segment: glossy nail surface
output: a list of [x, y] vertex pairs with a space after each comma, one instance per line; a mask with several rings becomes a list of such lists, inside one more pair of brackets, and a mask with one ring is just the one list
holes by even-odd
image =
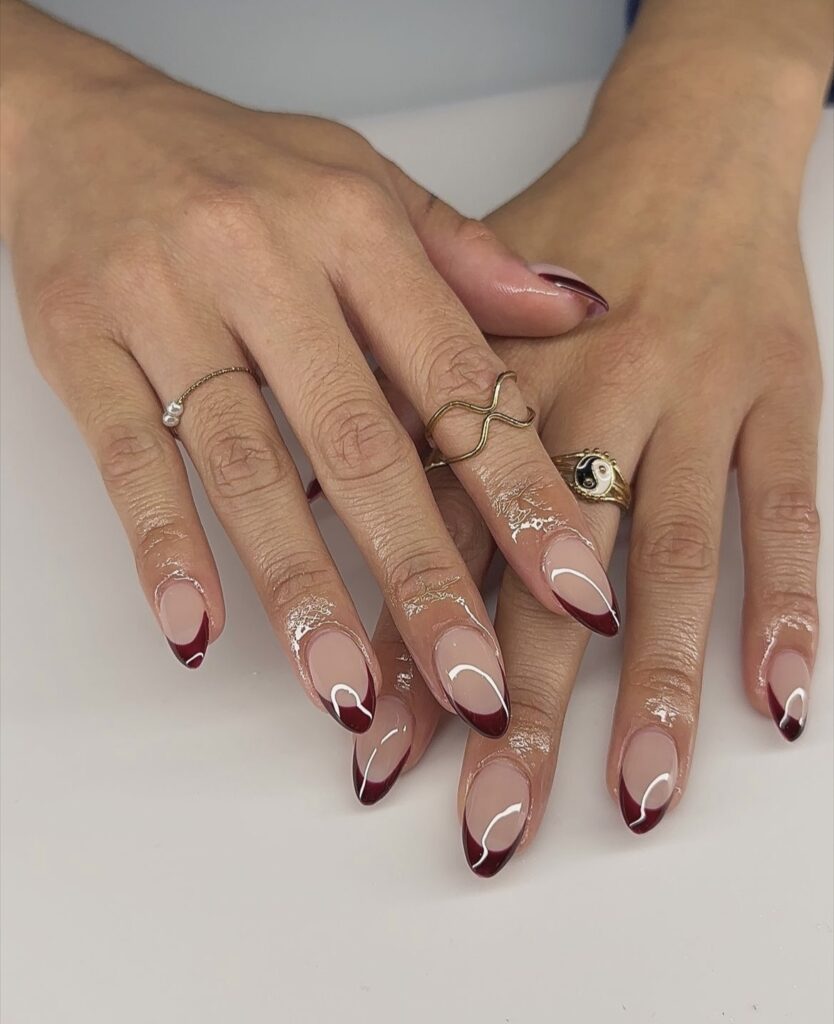
[[493, 643], [488, 636], [476, 628], [464, 627], [452, 627], [443, 634], [436, 645], [434, 655], [435, 666], [442, 685], [457, 713], [477, 731], [487, 736], [498, 737], [505, 732], [509, 723], [509, 701], [502, 669], [497, 657]]
[[188, 668], [195, 669], [202, 665], [208, 644], [209, 632], [209, 619], [203, 598], [199, 590], [192, 582], [185, 580], [176, 580], [167, 584], [161, 592], [158, 599], [159, 618], [168, 643], [178, 660]]
[[410, 711], [398, 697], [387, 694], [378, 700], [372, 726], [369, 730], [357, 738], [354, 748], [353, 767], [353, 777], [355, 792], [361, 803], [371, 806], [388, 793], [400, 774], [410, 753], [414, 734], [414, 719]]
[[637, 834], [642, 834], [654, 828], [664, 816], [672, 797], [678, 774], [678, 758], [676, 745], [670, 736], [659, 729], [648, 727], [639, 730], [630, 737], [622, 761], [619, 785], [619, 799], [622, 815], [629, 828]]
[[771, 714], [780, 732], [788, 741], [792, 742], [799, 738], [805, 728], [810, 680], [810, 673], [806, 660], [796, 651], [782, 651], [777, 653], [770, 659], [766, 674], [768, 700]]
[[506, 761], [496, 760], [484, 766], [473, 779], [466, 798], [463, 819], [463, 843], [465, 855], [470, 868], [480, 877], [492, 877], [505, 865], [515, 851], [522, 837], [530, 807], [530, 787], [526, 776]]
[[529, 268], [543, 280], [563, 290], [578, 296], [587, 301], [587, 318], [593, 318], [603, 315], [609, 311], [609, 305], [603, 296], [577, 275], [565, 268], [549, 264], [531, 264]]
[[337, 629], [323, 629], [313, 635], [306, 648], [307, 664], [311, 680], [325, 707], [338, 722], [352, 732], [363, 733], [369, 728], [373, 719], [376, 701], [373, 682], [367, 663], [361, 650], [349, 635]]
[[605, 571], [590, 547], [576, 537], [562, 537], [553, 541], [546, 550], [543, 562], [546, 576], [555, 596], [562, 608], [580, 622], [592, 630], [606, 636], [614, 636], [618, 631], [620, 623], [619, 610], [616, 599]]

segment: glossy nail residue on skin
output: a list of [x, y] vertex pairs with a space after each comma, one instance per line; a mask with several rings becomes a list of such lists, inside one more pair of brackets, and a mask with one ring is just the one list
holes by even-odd
[[371, 728], [355, 741], [353, 763], [353, 778], [355, 791], [360, 802], [366, 805], [374, 804], [387, 794], [399, 776], [411, 751], [414, 733], [414, 718], [410, 711], [397, 696], [387, 695], [379, 699]]
[[306, 647], [307, 666], [311, 680], [325, 707], [338, 722], [352, 732], [363, 733], [369, 729], [373, 720], [376, 700], [372, 677], [363, 653], [351, 637], [339, 629], [322, 629], [313, 635]]
[[209, 632], [209, 618], [202, 595], [194, 582], [178, 579], [165, 585], [158, 596], [158, 609], [160, 622], [171, 649], [182, 664], [191, 669], [197, 669], [203, 662], [208, 644]]
[[605, 636], [613, 636], [618, 632], [620, 621], [618, 605], [606, 573], [591, 548], [576, 537], [560, 537], [550, 543], [546, 550], [543, 563], [546, 576], [556, 598], [563, 609], [588, 628]]
[[599, 293], [586, 282], [572, 272], [560, 266], [547, 264], [532, 264], [528, 267], [545, 281], [578, 296], [587, 301], [587, 318], [593, 318], [604, 315], [609, 309], [609, 304]]
[[521, 840], [530, 809], [530, 786], [527, 777], [506, 761], [494, 760], [483, 767], [475, 776], [470, 786], [465, 803], [462, 828], [464, 852], [470, 868], [480, 877], [492, 877], [508, 862]]
[[623, 818], [633, 833], [642, 834], [654, 828], [664, 816], [672, 797], [678, 774], [678, 758], [676, 745], [667, 733], [657, 728], [647, 727], [636, 731], [628, 741], [622, 761], [619, 785], [619, 801]]
[[784, 650], [773, 655], [769, 661], [766, 672], [768, 702], [771, 714], [780, 732], [788, 741], [793, 742], [802, 734], [806, 721], [810, 680], [810, 671], [804, 658], [796, 651]]
[[449, 629], [442, 635], [435, 646], [434, 659], [437, 672], [444, 689], [456, 712], [477, 731], [489, 737], [498, 737], [506, 731], [509, 723], [510, 707], [503, 672], [490, 637], [475, 628], [455, 626]]

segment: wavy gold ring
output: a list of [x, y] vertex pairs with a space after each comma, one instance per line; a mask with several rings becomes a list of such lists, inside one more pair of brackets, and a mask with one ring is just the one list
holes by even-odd
[[[434, 413], [426, 425], [425, 436], [432, 450], [429, 460], [425, 467], [426, 472], [470, 459], [480, 453], [485, 447], [489, 437], [490, 425], [494, 420], [516, 428], [528, 428], [535, 420], [535, 411], [528, 406], [526, 419], [522, 420], [501, 412], [497, 408], [502, 384], [506, 380], [517, 380], [517, 373], [508, 369], [497, 376], [490, 405], [481, 405], [457, 399], [447, 402]], [[483, 416], [479, 441], [475, 447], [468, 451], [458, 455], [446, 456], [436, 446], [433, 439], [433, 430], [443, 415], [455, 408], [465, 409]]]
[[630, 508], [632, 494], [630, 485], [623, 476], [616, 462], [608, 453], [595, 448], [551, 457], [555, 466], [572, 492], [582, 500], [593, 502], [610, 502], [616, 504], [625, 512]]

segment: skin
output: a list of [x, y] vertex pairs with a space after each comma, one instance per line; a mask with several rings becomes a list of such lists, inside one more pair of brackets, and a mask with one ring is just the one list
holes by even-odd
[[[22, 313], [34, 359], [85, 435], [133, 548], [141, 584], [167, 635], [187, 655], [201, 616], [187, 596], [163, 601], [174, 581], [195, 587], [206, 610], [209, 640], [218, 638], [225, 615], [217, 571], [192, 500], [180, 450], [161, 420], [161, 408], [210, 370], [248, 364], [268, 383], [333, 503], [365, 555], [408, 645], [439, 702], [451, 708], [431, 659], [439, 630], [474, 624], [497, 650], [493, 624], [432, 499], [420, 459], [363, 357], [368, 351], [425, 422], [445, 403], [457, 399], [483, 400], [505, 367], [478, 330], [544, 337], [573, 328], [589, 314], [588, 298], [542, 280], [480, 223], [468, 221], [419, 187], [349, 128], [319, 119], [248, 110], [182, 85], [100, 41], [71, 30], [14, 0], [3, 0], [2, 233], [11, 251]], [[285, 650], [314, 701], [330, 691], [330, 680], [318, 686], [306, 652], [315, 628], [337, 629], [359, 649], [374, 688], [381, 675], [356, 610], [314, 523], [298, 475], [253, 376], [231, 372], [189, 396], [177, 433], [254, 582]], [[541, 567], [541, 551], [515, 547], [492, 505], [492, 495], [526, 474], [539, 478], [566, 529], [587, 538], [588, 524], [533, 430], [496, 432], [488, 466], [463, 463], [455, 470], [522, 578], [550, 609], [555, 603]], [[408, 613], [425, 588], [452, 578], [459, 600], [431, 630]], [[480, 424], [455, 409], [436, 426], [437, 445], [453, 454], [472, 447]], [[521, 418], [528, 408], [517, 385], [509, 380], [502, 391], [502, 411]]]
[[[566, 261], [600, 282], [611, 299], [611, 313], [550, 348], [519, 340], [494, 340], [501, 357], [519, 370], [522, 389], [541, 412], [541, 435], [549, 453], [573, 452], [591, 445], [610, 450], [634, 487], [623, 664], [605, 773], [607, 787], [617, 800], [625, 748], [636, 731], [649, 726], [673, 740], [679, 761], [671, 807], [683, 796], [692, 763], [705, 652], [719, 563], [719, 543], [729, 471], [737, 471], [746, 572], [741, 677], [753, 709], [770, 716], [766, 686], [769, 668], [780, 652], [793, 652], [811, 672], [817, 643], [816, 579], [819, 525], [815, 502], [817, 435], [821, 388], [817, 343], [797, 235], [799, 188], [831, 66], [831, 10], [828, 4], [775, 5], [723, 5], [650, 2], [601, 91], [583, 138], [543, 178], [487, 219], [500, 237], [529, 258]], [[546, 810], [565, 713], [588, 636], [573, 623], [546, 615], [510, 568], [501, 582], [495, 627], [504, 652], [514, 710], [509, 732], [497, 741], [471, 736], [466, 744], [458, 800], [461, 815], [479, 770], [496, 759], [513, 766], [530, 782], [531, 802], [521, 845], [531, 842]], [[431, 478], [438, 504], [475, 580], [483, 581], [495, 550], [487, 527], [450, 473]], [[403, 687], [390, 670], [402, 646], [391, 618], [384, 612], [373, 639], [386, 674], [383, 694], [395, 693], [412, 710], [414, 742], [405, 768], [414, 767], [428, 746], [440, 715], [415, 678]], [[585, 505], [598, 549], [610, 556], [620, 517], [614, 505]], [[741, 98], [734, 105], [722, 102], [728, 92]]]

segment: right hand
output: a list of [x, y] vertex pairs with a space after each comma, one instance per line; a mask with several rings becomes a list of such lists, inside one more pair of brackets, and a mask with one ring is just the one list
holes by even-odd
[[[328, 121], [244, 109], [180, 84], [17, 4], [8, 3], [3, 33], [15, 48], [4, 85], [3, 232], [11, 248], [23, 316], [35, 361], [83, 430], [132, 545], [142, 585], [174, 652], [194, 668], [225, 622], [219, 580], [174, 438], [161, 421], [162, 407], [207, 372], [240, 364], [258, 367], [300, 440], [325, 491], [369, 562], [405, 642], [438, 701], [492, 736], [507, 727], [508, 707], [497, 641], [480, 597], [432, 499], [418, 453], [389, 407], [361, 351], [367, 349], [425, 422], [450, 399], [487, 402], [503, 365], [476, 328], [505, 335], [550, 336], [570, 329], [601, 308], [592, 291], [571, 276], [550, 284], [502, 246], [482, 224], [466, 220], [420, 188], [353, 131]], [[270, 619], [311, 697], [351, 730], [364, 732], [372, 719], [380, 673], [370, 642], [312, 518], [295, 468], [253, 377], [235, 372], [213, 380], [189, 396], [177, 431], [254, 582]], [[457, 475], [527, 588], [551, 610], [558, 610], [544, 531], [517, 539], [500, 511], [503, 496], [534, 479], [559, 522], [581, 539], [583, 562], [597, 563], [583, 518], [535, 433], [497, 426], [484, 455], [456, 466]], [[437, 425], [437, 443], [448, 453], [466, 451], [477, 440], [481, 418], [456, 410]], [[501, 395], [501, 410], [523, 418], [527, 404], [510, 381]], [[432, 601], [440, 590], [455, 600]]]

